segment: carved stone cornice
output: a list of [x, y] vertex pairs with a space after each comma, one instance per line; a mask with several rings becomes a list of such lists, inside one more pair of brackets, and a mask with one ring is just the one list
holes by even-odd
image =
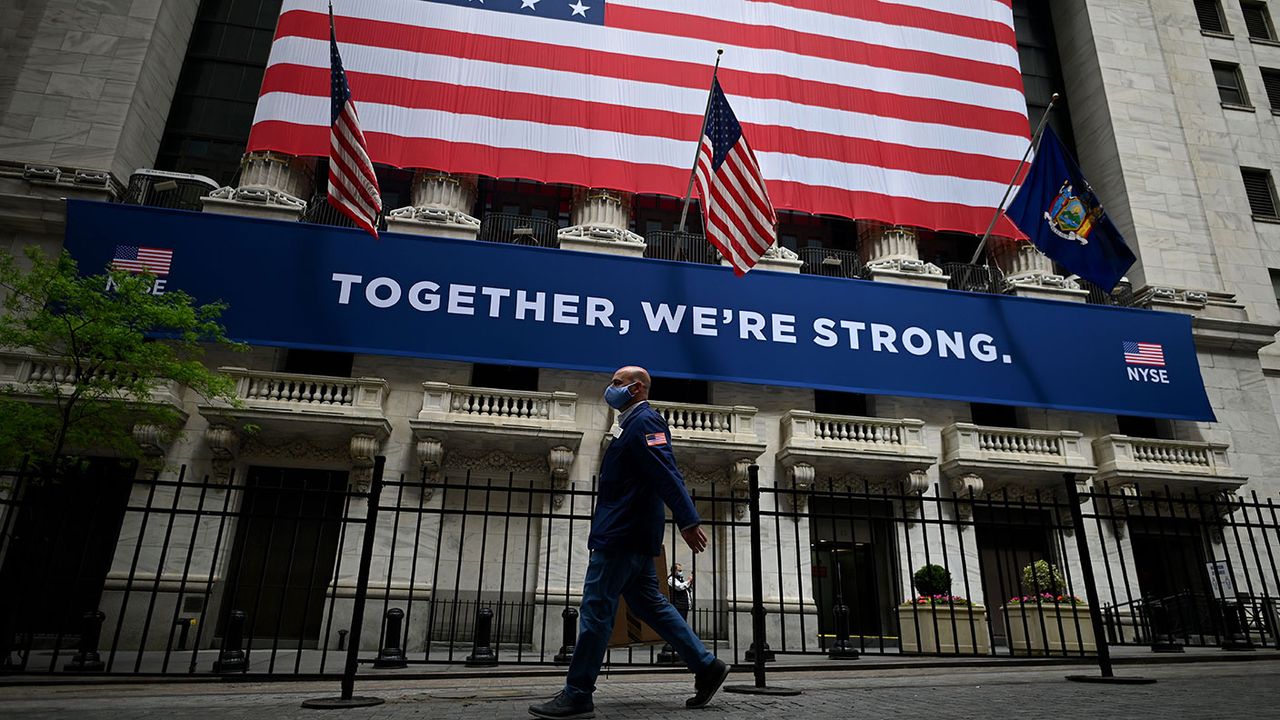
[[266, 459], [302, 459], [318, 463], [345, 464], [350, 463], [350, 451], [349, 444], [338, 441], [322, 444], [305, 437], [277, 437], [261, 434], [252, 435], [244, 444], [242, 456]]
[[519, 454], [498, 450], [465, 451], [451, 449], [446, 456], [444, 464], [445, 470], [468, 471], [485, 470], [521, 474], [535, 474], [548, 477], [550, 470], [546, 456], [529, 454]]

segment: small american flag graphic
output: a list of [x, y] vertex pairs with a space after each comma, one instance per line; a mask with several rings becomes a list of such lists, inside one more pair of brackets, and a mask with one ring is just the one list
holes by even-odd
[[661, 446], [667, 444], [667, 437], [666, 433], [654, 433], [645, 435], [647, 446]]
[[167, 276], [170, 271], [173, 255], [173, 250], [126, 245], [118, 245], [115, 250], [110, 266], [112, 270], [123, 271], [133, 273], [142, 273], [147, 272], [157, 276]]
[[1163, 348], [1162, 344], [1142, 342], [1124, 342], [1123, 346], [1125, 362], [1130, 365], [1165, 367], [1165, 361]]

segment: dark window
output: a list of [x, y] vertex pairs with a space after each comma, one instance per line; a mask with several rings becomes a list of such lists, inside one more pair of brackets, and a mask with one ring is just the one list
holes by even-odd
[[481, 364], [473, 364], [471, 384], [476, 387], [529, 391], [538, 391], [539, 368], [533, 367]]
[[1065, 94], [1060, 60], [1052, 17], [1050, 3], [1043, 0], [1014, 0], [1012, 6], [1018, 53], [1029, 120], [1033, 128], [1040, 122], [1054, 92], [1061, 94], [1049, 122], [1068, 150], [1075, 152], [1074, 137], [1068, 103]]
[[1202, 32], [1221, 33], [1226, 33], [1225, 21], [1218, 0], [1195, 0], [1195, 7]]
[[[633, 229], [637, 234], [646, 237], [655, 232], [672, 232], [678, 230], [683, 203], [683, 199], [656, 195], [634, 195], [633, 200]], [[685, 232], [697, 234], [702, 233], [702, 217], [696, 198], [690, 202], [686, 219]]]
[[1241, 168], [1242, 177], [1253, 216], [1271, 219], [1280, 219], [1277, 215], [1275, 193], [1270, 171], [1256, 168]]
[[200, 5], [155, 164], [158, 169], [204, 174], [223, 184], [233, 183], [247, 141], [282, 0], [203, 0]]
[[1266, 4], [1261, 2], [1242, 2], [1241, 5], [1248, 34], [1251, 39], [1274, 41], [1276, 37]]
[[709, 404], [709, 383], [701, 380], [695, 380], [655, 377], [650, 391], [651, 400], [695, 404]]
[[1153, 418], [1129, 416], [1117, 416], [1118, 429], [1119, 433], [1131, 437], [1161, 439], [1172, 439], [1167, 422]]
[[573, 190], [571, 186], [550, 184], [521, 180], [496, 180], [489, 178], [481, 178], [479, 184], [479, 205], [483, 213], [499, 213], [550, 220], [560, 227], [569, 226]]
[[1280, 70], [1265, 68], [1261, 68], [1261, 73], [1265, 89], [1272, 112], [1280, 114]]
[[336, 377], [351, 377], [354, 358], [353, 353], [297, 349], [288, 349], [286, 353], [283, 364], [282, 371], [287, 373]]
[[818, 413], [851, 416], [870, 416], [869, 405], [869, 397], [863, 394], [844, 392], [820, 390], [815, 390], [814, 401], [814, 411]]
[[1280, 269], [1271, 269], [1270, 274], [1276, 299], [1278, 305], [1280, 305]]
[[1238, 64], [1213, 61], [1211, 63], [1221, 102], [1229, 105], [1248, 106], [1248, 100], [1243, 85]]
[[1017, 408], [1005, 405], [981, 403], [970, 403], [972, 422], [977, 425], [997, 427], [1018, 428], [1022, 426]]

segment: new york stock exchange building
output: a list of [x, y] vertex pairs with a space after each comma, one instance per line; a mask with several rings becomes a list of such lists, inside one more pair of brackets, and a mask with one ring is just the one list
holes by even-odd
[[[206, 399], [175, 383], [152, 393], [186, 418], [172, 442], [142, 423], [132, 430], [146, 457], [128, 462], [94, 451], [86, 479], [36, 484], [11, 467], [0, 478], [0, 579], [22, 598], [0, 632], [0, 663], [20, 672], [338, 674], [358, 599], [365, 605], [359, 653], [374, 664], [553, 663], [571, 653], [599, 462], [618, 424], [602, 393], [616, 367], [641, 364], [712, 545], [694, 558], [672, 528], [659, 576], [679, 562], [694, 580], [690, 624], [718, 656], [739, 663], [761, 651], [777, 664], [847, 662], [860, 655], [1089, 656], [1098, 649], [1090, 603], [1114, 652], [1276, 646], [1280, 566], [1280, 218], [1273, 177], [1280, 164], [1280, 46], [1266, 1], [938, 0], [925, 3], [716, 3], [713, 15], [664, 0], [335, 1], [334, 33], [380, 186], [379, 238], [360, 230], [330, 203], [331, 23], [324, 0], [39, 0], [0, 10], [0, 245], [17, 257], [29, 246], [72, 254], [86, 275], [140, 261], [157, 277], [154, 290], [227, 303], [221, 322], [248, 353], [210, 347], [206, 363], [235, 379], [237, 403]], [[1094, 286], [1042, 254], [1004, 217], [974, 255], [1054, 93], [1049, 120], [1137, 261], [1113, 289]], [[718, 47], [720, 84], [757, 156], [777, 217], [777, 243], [741, 278], [705, 238], [698, 195], [680, 218]], [[0, 352], [0, 381], [14, 394], [74, 372], [63, 359], [10, 347]], [[767, 652], [752, 645], [752, 520], [759, 522]], [[668, 647], [622, 642], [609, 655], [617, 665], [675, 662]]]

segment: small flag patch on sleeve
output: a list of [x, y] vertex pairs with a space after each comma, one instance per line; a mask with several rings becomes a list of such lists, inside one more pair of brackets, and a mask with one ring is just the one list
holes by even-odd
[[652, 433], [645, 436], [647, 446], [660, 446], [668, 444], [666, 432], [660, 432], [658, 433]]

